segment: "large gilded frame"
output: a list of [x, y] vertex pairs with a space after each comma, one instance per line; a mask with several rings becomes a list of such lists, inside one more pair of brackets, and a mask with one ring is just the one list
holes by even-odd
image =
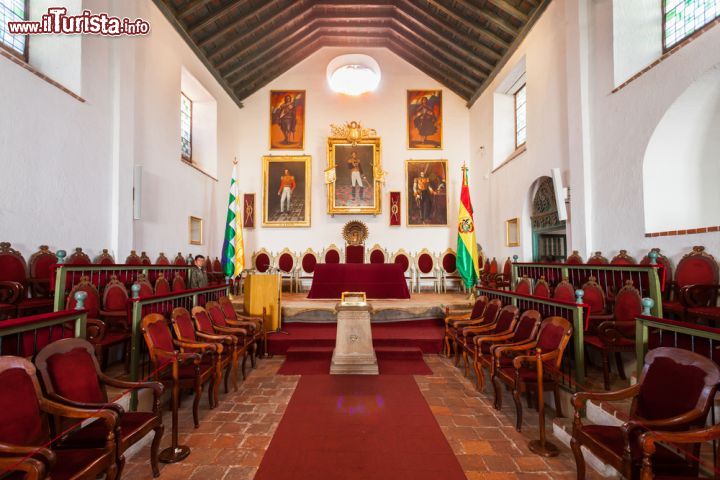
[[[328, 167], [326, 171], [327, 195], [327, 213], [331, 215], [342, 214], [365, 214], [378, 215], [382, 213], [382, 184], [384, 180], [384, 171], [382, 170], [380, 157], [381, 147], [380, 138], [374, 136], [356, 139], [352, 139], [341, 137], [332, 137], [328, 138]], [[337, 146], [352, 146], [373, 145], [373, 180], [374, 204], [371, 206], [345, 206], [336, 204], [336, 190], [335, 188], [336, 176], [335, 170], [337, 166], [336, 162], [335, 153]]]
[[[272, 155], [263, 156], [263, 206], [262, 227], [311, 227], [311, 188], [312, 172], [311, 165], [312, 157], [305, 155], [284, 155], [280, 156]], [[270, 183], [269, 170], [270, 163], [289, 164], [303, 164], [305, 178], [304, 202], [305, 210], [303, 219], [299, 219], [288, 221], [279, 221], [269, 220], [269, 187]]]

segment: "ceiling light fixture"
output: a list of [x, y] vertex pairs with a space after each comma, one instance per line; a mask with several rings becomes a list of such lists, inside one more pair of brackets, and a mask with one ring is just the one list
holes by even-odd
[[367, 55], [359, 54], [347, 54], [335, 58], [328, 64], [327, 71], [327, 77], [328, 83], [333, 91], [347, 95], [356, 96], [376, 90], [380, 82], [381, 76], [379, 65], [373, 58]]

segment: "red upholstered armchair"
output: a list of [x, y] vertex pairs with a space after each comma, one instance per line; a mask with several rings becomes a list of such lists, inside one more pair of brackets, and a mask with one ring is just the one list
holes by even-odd
[[607, 258], [602, 255], [602, 252], [598, 251], [597, 251], [588, 259], [587, 264], [590, 265], [605, 265], [609, 263]]
[[[96, 288], [89, 280], [87, 276], [83, 276], [78, 284], [73, 287], [66, 300], [66, 308], [73, 310], [77, 307], [76, 293], [83, 291], [86, 295], [83, 305], [87, 313], [87, 339], [95, 347], [95, 353], [104, 369], [107, 367], [109, 349], [119, 345], [123, 346], [123, 357], [127, 371], [130, 355], [131, 333], [128, 326], [120, 329], [108, 328], [108, 323], [99, 319], [106, 312], [111, 324], [121, 316], [115, 317], [113, 312], [101, 310], [100, 297]], [[118, 289], [113, 288], [108, 297], [116, 301], [118, 297], [125, 298]]]
[[17, 282], [0, 281], [0, 320], [15, 317], [17, 313], [17, 308], [16, 306], [23, 294], [24, 290], [21, 284]]
[[446, 314], [444, 320], [445, 325], [444, 340], [444, 350], [449, 357], [451, 353], [449, 331], [451, 327], [455, 329], [455, 322], [460, 321], [466, 321], [478, 319], [482, 316], [489, 300], [487, 296], [479, 296], [474, 303], [471, 311], [460, 313], [451, 311], [449, 307], [446, 307]]
[[684, 256], [680, 261], [677, 266], [675, 274], [675, 278], [671, 285], [670, 299], [663, 302], [663, 312], [684, 319], [688, 305], [684, 304], [682, 290], [689, 285], [716, 285], [719, 283], [718, 278], [718, 265], [713, 256], [705, 252], [704, 246], [694, 246], [692, 251]]
[[515, 293], [527, 295], [532, 295], [532, 281], [524, 274], [517, 282], [515, 286]]
[[[602, 357], [604, 384], [606, 390], [610, 390], [610, 374], [609, 355], [614, 354], [620, 378], [625, 381], [626, 377], [620, 352], [635, 352], [635, 318], [642, 314], [642, 299], [640, 293], [633, 285], [632, 281], [628, 280], [625, 285], [618, 293], [615, 298], [614, 308], [612, 317], [600, 316], [590, 316], [591, 326], [584, 338], [585, 345], [598, 349]], [[599, 319], [604, 321], [598, 323]]]
[[383, 264], [387, 262], [389, 258], [387, 251], [379, 245], [375, 244], [369, 251], [368, 254], [367, 263], [374, 264]]
[[593, 332], [593, 325], [597, 324], [600, 321], [611, 319], [611, 315], [607, 310], [607, 298], [604, 291], [600, 285], [596, 282], [596, 278], [591, 276], [587, 282], [582, 287], [583, 293], [583, 301], [589, 308], [589, 316], [588, 325], [590, 325], [590, 331]]
[[416, 291], [420, 293], [423, 282], [426, 282], [431, 284], [435, 293], [439, 292], [440, 286], [440, 276], [438, 270], [437, 258], [427, 249], [423, 249], [415, 255]]
[[[40, 351], [35, 358], [35, 364], [41, 376], [46, 394], [49, 399], [73, 407], [93, 410], [98, 409], [111, 409], [119, 415], [119, 433], [115, 439], [117, 443], [118, 464], [120, 471], [124, 462], [124, 452], [151, 432], [154, 432], [150, 455], [150, 462], [154, 478], [159, 476], [158, 459], [158, 451], [164, 430], [160, 408], [163, 386], [157, 382], [127, 382], [107, 376], [101, 372], [100, 367], [93, 353], [95, 348], [83, 338], [68, 338], [51, 343]], [[126, 390], [152, 389], [153, 403], [151, 412], [125, 412], [121, 406], [108, 401], [105, 385]], [[63, 448], [89, 448], [102, 443], [108, 433], [103, 423], [95, 422], [83, 428], [62, 444]]]
[[181, 273], [176, 271], [172, 282], [172, 291], [175, 292], [182, 291], [186, 290], [186, 284], [185, 279]]
[[515, 306], [511, 305], [506, 305], [499, 311], [494, 322], [490, 324], [475, 326], [464, 327], [461, 331], [462, 335], [460, 340], [465, 368], [465, 377], [469, 372], [469, 364], [468, 357], [475, 357], [475, 346], [474, 337], [501, 334], [506, 334], [511, 332], [519, 313], [519, 309]]
[[182, 266], [187, 265], [187, 261], [180, 251], [177, 255], [173, 260], [173, 264], [177, 266]]
[[[49, 479], [93, 479], [105, 473], [107, 480], [113, 480], [119, 476], [117, 461], [115, 434], [118, 422], [118, 414], [110, 409], [93, 410], [76, 408], [53, 401], [44, 397], [33, 364], [22, 358], [4, 355], [0, 360], [0, 452], [0, 471], [11, 471], [10, 478]], [[106, 434], [93, 448], [71, 449], [58, 449], [52, 440], [49, 424], [49, 415], [81, 421], [93, 419], [103, 425]]]
[[[554, 390], [556, 417], [563, 417], [557, 378], [563, 355], [572, 334], [572, 325], [567, 319], [560, 317], [550, 317], [543, 320], [536, 341], [513, 346], [499, 346], [493, 351], [495, 359], [495, 368], [492, 376], [495, 395], [495, 407], [499, 410], [502, 405], [502, 384], [509, 386], [512, 390], [517, 416], [516, 430], [521, 432], [522, 422], [522, 404], [520, 400], [521, 393], [525, 392], [531, 398], [533, 392], [537, 393], [538, 379], [536, 368], [537, 353], [541, 353], [541, 359], [544, 365], [548, 366], [547, 370], [543, 369], [543, 386], [545, 390]], [[538, 402], [545, 400], [537, 398]]]
[[157, 257], [155, 261], [155, 265], [165, 266], [170, 265], [170, 262], [163, 252], [160, 252], [158, 257]]
[[563, 278], [563, 280], [556, 285], [553, 291], [552, 299], [571, 303], [576, 301], [575, 290], [573, 286], [568, 280], [568, 278]]
[[142, 251], [140, 257], [141, 265], [147, 266], [152, 265], [152, 261], [145, 251]]
[[584, 263], [584, 262], [581, 256], [577, 250], [573, 250], [570, 256], [568, 256], [566, 260], [566, 264], [575, 265], [580, 265]]
[[362, 244], [356, 245], [346, 244], [345, 249], [345, 263], [361, 264], [365, 263], [365, 246]]
[[273, 264], [273, 258], [269, 251], [263, 248], [253, 254], [252, 261], [252, 266], [255, 272], [261, 273], [265, 273], [269, 271]]
[[147, 279], [147, 277], [143, 274], [139, 274], [136, 280], [132, 286], [139, 285], [139, 296], [140, 298], [152, 296], [154, 295], [154, 291], [152, 285]]
[[[720, 371], [715, 363], [708, 358], [687, 350], [663, 347], [650, 350], [645, 358], [644, 366], [637, 384], [619, 391], [603, 393], [597, 392], [579, 392], [572, 397], [575, 411], [571, 444], [577, 467], [577, 475], [579, 479], [585, 478], [585, 463], [581, 447], [585, 447], [604, 462], [611, 465], [626, 478], [638, 478], [643, 458], [641, 443], [644, 439], [641, 435], [648, 431], [662, 435], [669, 430], [678, 432], [704, 426], [713, 401], [720, 378]], [[666, 447], [658, 444], [652, 456], [652, 468], [655, 475], [681, 475], [685, 478], [697, 476], [699, 445], [694, 446], [686, 459], [680, 457]], [[619, 401], [632, 398], [628, 421], [620, 426], [598, 425], [584, 425], [580, 416], [587, 400], [598, 402]]]
[[[237, 391], [237, 378], [238, 370], [241, 372], [244, 380], [246, 377], [245, 367], [248, 354], [248, 349], [251, 345], [251, 336], [247, 330], [235, 327], [235, 328], [228, 326], [224, 327], [214, 324], [212, 320], [212, 316], [202, 307], [193, 307], [192, 317], [195, 323], [195, 327], [198, 334], [202, 333], [205, 336], [220, 336], [225, 337], [224, 342], [226, 349], [231, 349], [230, 353], [233, 357], [234, 366], [234, 386]], [[239, 362], [242, 356], [242, 363]]]
[[108, 326], [117, 328], [125, 331], [129, 331], [130, 327], [127, 315], [127, 303], [129, 296], [124, 284], [118, 280], [116, 276], [112, 275], [110, 280], [106, 285], [103, 291], [102, 300], [102, 308], [98, 314], [107, 322]]
[[414, 282], [415, 276], [412, 258], [404, 249], [400, 249], [392, 256], [391, 263], [399, 264], [402, 268], [404, 273], [405, 278], [408, 283], [409, 290], [412, 292], [414, 287]]
[[497, 347], [504, 346], [511, 346], [525, 344], [536, 338], [542, 319], [540, 312], [533, 310], [526, 310], [514, 324], [505, 332], [500, 332], [493, 334], [482, 334], [478, 335], [473, 338], [474, 367], [476, 374], [476, 388], [481, 391], [484, 389], [484, 383], [483, 368], [487, 368], [489, 372], [489, 378], [493, 377], [495, 367], [494, 354], [493, 350]]
[[[14, 290], [20, 289], [20, 296], [13, 295], [13, 303], [14, 309], [9, 307], [10, 303], [6, 298], [4, 310], [8, 311], [15, 310], [10, 316], [23, 316], [33, 313], [39, 313], [52, 311], [53, 303], [52, 298], [39, 297], [27, 298], [28, 288], [29, 286], [32, 292], [36, 285], [28, 279], [26, 262], [20, 252], [12, 248], [10, 243], [4, 242], [0, 242], [0, 282], [14, 282], [18, 284]], [[49, 285], [49, 275], [48, 277], [48, 287]]]
[[334, 244], [332, 244], [323, 251], [322, 256], [323, 262], [327, 264], [333, 264], [342, 263], [343, 260], [340, 249]]
[[93, 263], [99, 265], [115, 265], [115, 261], [112, 255], [110, 254], [108, 249], [103, 249], [101, 253], [94, 258]]
[[298, 262], [297, 257], [290, 249], [286, 248], [276, 255], [274, 268], [280, 273], [283, 284], [287, 281], [288, 285], [289, 291], [293, 293], [295, 286], [295, 282], [296, 270]]
[[142, 264], [142, 261], [140, 256], [138, 256], [135, 250], [131, 250], [130, 254], [127, 256], [124, 263], [127, 265], [137, 266]]
[[510, 288], [512, 279], [512, 260], [508, 257], [504, 263], [502, 273], [495, 276], [494, 282], [495, 288], [504, 290]]
[[265, 341], [265, 335], [262, 318], [238, 314], [232, 307], [232, 313], [228, 314], [227, 303], [221, 304], [219, 302], [209, 301], [205, 306], [206, 311], [214, 325], [224, 328], [236, 328], [244, 331], [242, 340], [247, 347], [248, 352], [252, 355], [251, 359], [253, 368], [256, 364], [256, 359], [258, 348], [261, 340]]
[[611, 259], [610, 264], [613, 265], [633, 265], [638, 263], [632, 256], [628, 255], [627, 250], [620, 250], [618, 254]]
[[440, 255], [439, 262], [439, 267], [441, 275], [440, 279], [442, 292], [446, 294], [447, 290], [448, 284], [455, 282], [458, 286], [459, 291], [465, 292], [466, 290], [463, 280], [458, 271], [457, 264], [457, 256], [455, 251], [449, 248], [445, 252]]
[[673, 277], [673, 267], [671, 261], [666, 256], [661, 253], [660, 248], [655, 247], [651, 249], [640, 261], [640, 265], [652, 265], [652, 260], [649, 253], [653, 252], [656, 256], [655, 261], [657, 265], [662, 265], [664, 272], [664, 276], [666, 280], [664, 286], [662, 293], [663, 304], [670, 299], [669, 295], [671, 290], [671, 286]]
[[[190, 389], [194, 390], [193, 413], [194, 427], [199, 428], [199, 414], [198, 409], [203, 386], [208, 383], [208, 401], [211, 409], [216, 407], [216, 387], [219, 383], [217, 364], [218, 345], [213, 343], [188, 343], [173, 339], [167, 321], [163, 315], [155, 313], [144, 316], [142, 322], [142, 329], [144, 338], [147, 345], [155, 379], [163, 384], [172, 386], [174, 391], [176, 385], [181, 389]], [[179, 347], [197, 349], [192, 352], [181, 352], [175, 348]], [[174, 407], [180, 403], [173, 401]]]
[[81, 247], [76, 247], [74, 252], [67, 258], [65, 263], [69, 265], [91, 265], [92, 262], [89, 256], [85, 253]]
[[448, 333], [449, 340], [453, 345], [455, 356], [455, 366], [459, 364], [461, 353], [464, 353], [463, 347], [465, 340], [464, 329], [467, 327], [481, 327], [493, 325], [496, 321], [498, 315], [502, 307], [502, 302], [496, 298], [488, 302], [481, 316], [477, 318], [465, 321], [460, 320], [449, 322]]
[[41, 245], [38, 251], [31, 255], [29, 262], [29, 280], [32, 298], [38, 301], [44, 299], [47, 304], [48, 311], [52, 311], [52, 293], [50, 290], [50, 277], [53, 272], [51, 268], [57, 261], [57, 257], [54, 253], [50, 251], [48, 245]]
[[162, 295], [171, 293], [170, 285], [167, 279], [165, 278], [164, 273], [160, 272], [157, 277], [155, 281], [154, 292], [155, 290], [155, 295]]
[[295, 281], [296, 291], [300, 292], [302, 288], [302, 284], [303, 280], [312, 280], [316, 266], [319, 260], [317, 254], [311, 249], [307, 249], [300, 257], [296, 271], [296, 276]]
[[534, 296], [545, 298], [550, 298], [550, 286], [543, 275], [536, 282], [535, 287], [533, 293]]

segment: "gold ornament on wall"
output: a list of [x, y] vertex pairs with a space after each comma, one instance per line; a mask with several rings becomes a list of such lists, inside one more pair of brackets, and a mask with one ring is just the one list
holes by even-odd
[[369, 234], [367, 225], [363, 221], [353, 220], [345, 224], [342, 231], [344, 239], [348, 245], [363, 245]]
[[345, 125], [330, 124], [331, 132], [331, 136], [335, 138], [348, 140], [346, 141], [354, 146], [358, 143], [358, 141], [366, 138], [377, 137], [377, 133], [375, 129], [363, 128], [359, 122], [355, 121], [345, 122]]

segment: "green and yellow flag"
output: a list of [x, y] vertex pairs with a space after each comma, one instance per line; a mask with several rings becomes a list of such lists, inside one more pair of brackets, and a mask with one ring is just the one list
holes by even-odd
[[469, 290], [474, 286], [479, 277], [478, 252], [473, 218], [473, 214], [468, 183], [468, 167], [462, 166], [463, 178], [458, 219], [457, 267], [465, 285]]
[[244, 268], [244, 246], [242, 228], [242, 220], [239, 196], [239, 189], [237, 181], [237, 168], [234, 164], [232, 175], [230, 189], [225, 233], [222, 251], [222, 265], [223, 271], [227, 277], [234, 278], [238, 277]]

